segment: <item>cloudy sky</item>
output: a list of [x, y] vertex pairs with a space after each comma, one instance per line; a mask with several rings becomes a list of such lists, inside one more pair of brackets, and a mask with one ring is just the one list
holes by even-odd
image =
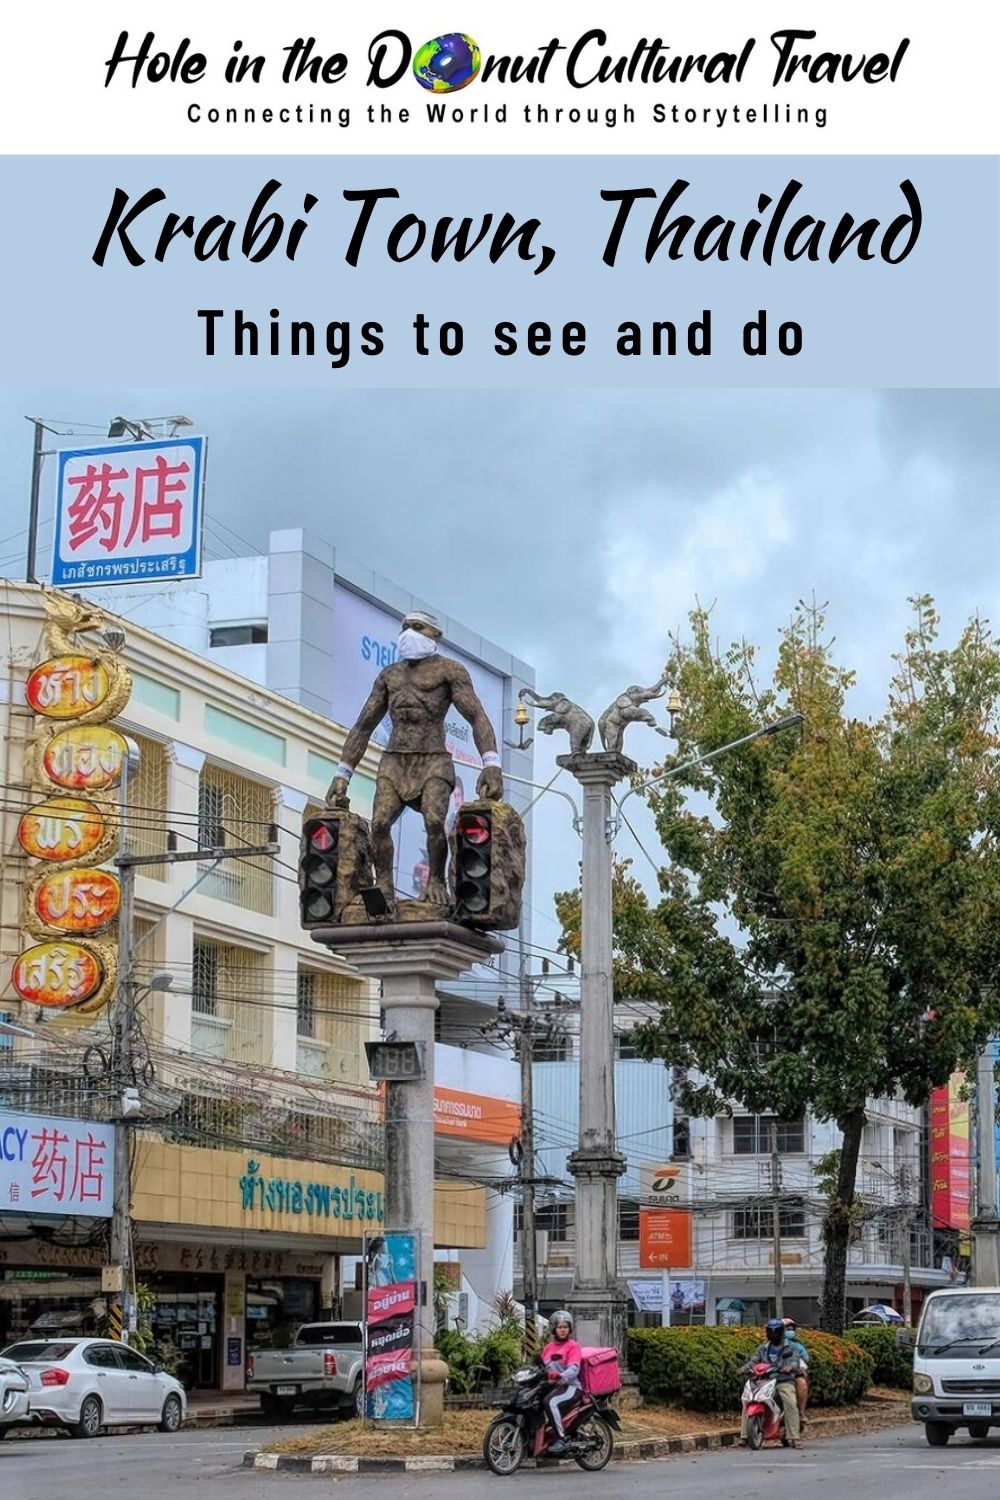
[[[24, 413], [100, 429], [111, 416], [184, 412], [209, 436], [208, 503], [210, 556], [263, 547], [271, 527], [303, 525], [535, 665], [540, 690], [562, 689], [597, 713], [625, 683], [655, 679], [665, 658], [667, 635], [681, 625], [695, 598], [716, 602], [717, 629], [724, 638], [746, 634], [768, 651], [797, 598], [814, 593], [830, 604], [831, 624], [845, 659], [859, 670], [858, 711], [877, 707], [912, 592], [935, 593], [950, 636], [973, 609], [992, 616], [1000, 593], [1000, 394], [984, 392], [761, 391], [417, 392], [184, 391], [4, 391], [0, 397], [0, 573], [22, 577], [32, 435]], [[573, 881], [576, 850], [555, 798], [536, 826], [536, 939], [551, 941], [549, 891]], [[638, 730], [628, 748], [640, 758], [653, 758], [664, 741]], [[540, 742], [539, 768], [544, 774], [560, 744]]]

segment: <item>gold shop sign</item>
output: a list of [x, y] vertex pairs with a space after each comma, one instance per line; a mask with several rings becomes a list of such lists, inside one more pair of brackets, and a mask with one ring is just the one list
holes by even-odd
[[98, 863], [110, 857], [117, 844], [117, 819], [109, 808], [92, 799], [55, 796], [37, 804], [21, 817], [17, 832], [18, 842], [30, 856], [44, 860], [78, 864], [88, 861]]
[[98, 953], [77, 943], [60, 941], [39, 944], [23, 952], [15, 962], [12, 974], [13, 986], [22, 999], [47, 1008], [62, 1010], [94, 998], [104, 985], [106, 976], [104, 966]]
[[49, 659], [35, 668], [27, 679], [26, 700], [34, 712], [48, 718], [78, 720], [102, 708], [108, 700], [112, 685], [112, 674], [103, 660], [80, 654], [68, 654]]
[[59, 731], [47, 743], [42, 753], [42, 765], [47, 778], [58, 785], [72, 790], [101, 791], [115, 787], [119, 784], [128, 754], [128, 741], [118, 730], [101, 724], [78, 725]]
[[100, 931], [118, 916], [121, 894], [119, 878], [110, 871], [85, 867], [72, 867], [54, 870], [42, 875], [34, 882], [28, 897], [28, 925], [70, 933], [88, 934]]

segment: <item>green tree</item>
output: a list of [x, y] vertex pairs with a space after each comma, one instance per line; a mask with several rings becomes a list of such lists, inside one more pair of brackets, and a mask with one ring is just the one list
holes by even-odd
[[[822, 609], [800, 603], [781, 635], [772, 681], [762, 684], [753, 647], [744, 642], [720, 651], [702, 608], [692, 613], [690, 640], [675, 644], [671, 666], [685, 706], [675, 765], [721, 746], [794, 709], [804, 714], [804, 728], [770, 737], [664, 782], [650, 798], [668, 863], [660, 875], [659, 899], [650, 901], [625, 864], [615, 870], [616, 993], [657, 1002], [660, 1016], [643, 1031], [645, 1054], [697, 1072], [702, 1081], [686, 1085], [683, 1103], [700, 1114], [725, 1109], [728, 1101], [791, 1119], [807, 1108], [838, 1125], [843, 1139], [824, 1219], [825, 1269], [821, 1325], [837, 1333], [844, 1323], [847, 1252], [855, 1210], [855, 1185], [868, 1099], [900, 1095], [915, 1106], [972, 1059], [1000, 1022], [994, 984], [1000, 950], [1000, 783], [997, 758], [1000, 652], [985, 621], [974, 617], [953, 646], [942, 646], [933, 601], [920, 597], [893, 666], [886, 705], [878, 719], [855, 719], [847, 706], [855, 675], [837, 663]], [[556, 897], [567, 950], [579, 949], [579, 896]]]

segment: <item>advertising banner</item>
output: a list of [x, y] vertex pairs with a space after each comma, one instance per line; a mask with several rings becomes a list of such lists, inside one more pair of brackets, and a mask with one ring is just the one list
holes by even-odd
[[966, 1082], [964, 1074], [955, 1073], [946, 1086], [934, 1090], [931, 1096], [931, 1207], [934, 1226], [940, 1229], [966, 1230], [970, 1227], [972, 1214], [972, 1145], [969, 1101], [961, 1097]]
[[415, 1358], [419, 1252], [419, 1234], [408, 1231], [396, 1231], [364, 1238], [365, 1294], [365, 1415], [372, 1420], [415, 1425], [419, 1415], [418, 1368]]
[[0, 1113], [0, 1214], [48, 1214], [111, 1217], [113, 1201], [114, 1126], [54, 1116]]
[[505, 1099], [475, 1094], [436, 1085], [434, 1101], [434, 1122], [436, 1134], [507, 1146], [513, 1137], [520, 1135], [522, 1124], [521, 1104]]
[[[704, 1280], [698, 1279], [671, 1280], [669, 1281], [671, 1314], [705, 1314], [706, 1286]], [[629, 1291], [638, 1311], [660, 1315], [663, 1305], [663, 1277], [648, 1280], [636, 1279], [627, 1281]]]

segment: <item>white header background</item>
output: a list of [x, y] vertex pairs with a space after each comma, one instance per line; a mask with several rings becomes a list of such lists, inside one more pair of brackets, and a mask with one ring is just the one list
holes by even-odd
[[[1000, 151], [1000, 122], [995, 75], [1000, 29], [997, 6], [964, 0], [941, 6], [904, 0], [810, 0], [686, 0], [604, 0], [577, 6], [558, 0], [441, 0], [347, 6], [319, 0], [276, 6], [269, 0], [136, 0], [125, 6], [118, 0], [49, 0], [43, 8], [5, 6], [0, 74], [0, 130], [6, 153], [59, 154], [636, 154], [993, 154]], [[640, 39], [661, 37], [670, 55], [740, 50], [750, 35], [758, 39], [742, 83], [607, 84], [575, 89], [565, 81], [565, 53], [558, 54], [544, 86], [477, 81], [454, 95], [435, 95], [420, 87], [410, 72], [388, 90], [367, 86], [369, 43], [388, 27], [406, 32], [414, 49], [444, 31], [463, 30], [474, 38], [483, 54], [532, 56], [555, 36], [567, 47], [593, 27], [607, 32], [606, 47], [591, 46], [586, 57], [630, 55]], [[769, 39], [773, 30], [816, 28], [816, 40], [795, 44], [801, 52], [894, 53], [903, 36], [911, 39], [896, 81], [771, 84], [778, 55]], [[152, 30], [155, 49], [173, 54], [184, 37], [209, 59], [206, 74], [197, 84], [131, 82], [131, 68], [122, 66], [107, 89], [104, 70], [120, 32], [128, 29], [131, 53]], [[208, 109], [319, 106], [350, 111], [350, 125], [189, 123], [186, 112], [192, 102]], [[283, 49], [300, 37], [315, 36], [318, 52], [347, 54], [347, 74], [338, 84], [282, 83]], [[549, 109], [634, 107], [637, 121], [629, 125], [525, 123], [524, 106]], [[695, 110], [758, 110], [757, 123], [653, 123], [655, 103]], [[426, 106], [436, 99], [451, 110], [507, 104], [508, 123], [429, 124]], [[246, 53], [268, 57], [262, 83], [225, 84], [223, 71], [237, 39]], [[827, 109], [827, 125], [784, 123], [784, 105]], [[368, 107], [391, 109], [392, 123], [370, 123]], [[759, 119], [763, 104], [781, 107], [779, 124]]]

